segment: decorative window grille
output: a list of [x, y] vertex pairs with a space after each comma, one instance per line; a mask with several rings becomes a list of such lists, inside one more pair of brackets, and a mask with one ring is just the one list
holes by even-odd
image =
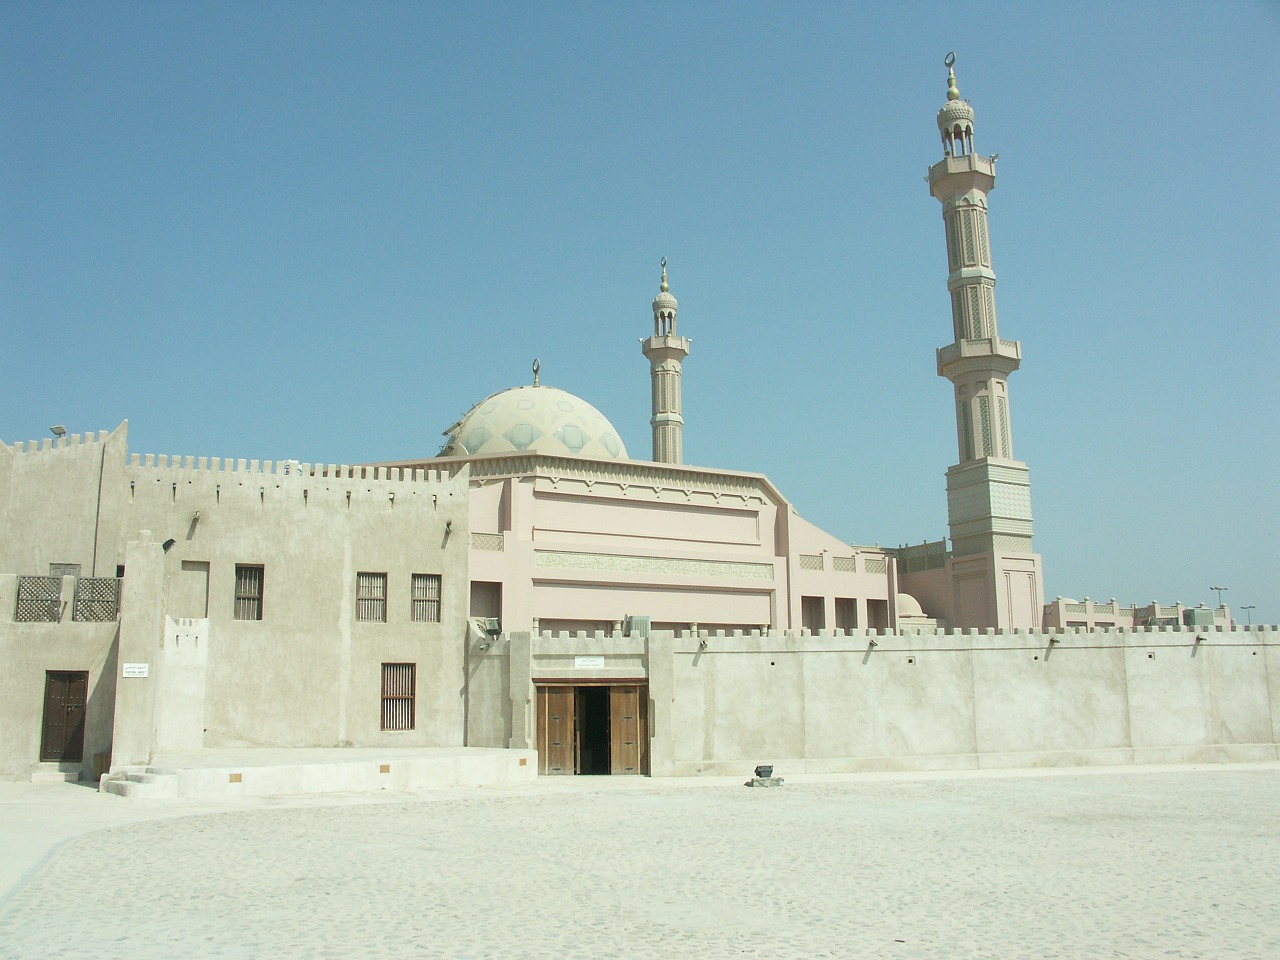
[[856, 559], [853, 557], [833, 557], [833, 569], [838, 572], [847, 572], [851, 573], [856, 572]]
[[73, 621], [104, 622], [114, 621], [118, 617], [120, 582], [117, 578], [79, 578], [76, 583], [73, 607]]
[[413, 730], [415, 727], [416, 663], [382, 663], [382, 698], [381, 729], [393, 731]]
[[236, 565], [235, 569], [236, 579], [234, 619], [239, 620], [262, 620], [264, 572], [262, 565]]
[[441, 622], [441, 592], [442, 580], [440, 574], [412, 574], [412, 622]]
[[61, 576], [19, 576], [17, 602], [15, 620], [21, 622], [56, 622], [58, 618], [62, 580]]
[[887, 560], [883, 558], [866, 558], [864, 565], [864, 572], [871, 574], [882, 574], [887, 573]]
[[815, 555], [800, 554], [799, 558], [801, 570], [809, 570], [820, 571], [824, 569], [823, 558], [821, 554]]
[[386, 622], [386, 597], [387, 575], [384, 573], [358, 572], [357, 577], [356, 615], [357, 621], [374, 622]]

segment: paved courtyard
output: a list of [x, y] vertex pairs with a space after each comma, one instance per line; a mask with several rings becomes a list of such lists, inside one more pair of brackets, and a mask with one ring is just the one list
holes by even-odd
[[[876, 957], [899, 958], [1280, 957], [1280, 764], [1251, 766], [996, 775], [875, 776], [793, 780], [780, 789], [745, 789], [737, 781], [545, 780], [528, 787], [416, 795], [263, 801], [177, 817], [196, 808], [99, 796], [83, 788], [65, 807], [44, 803], [35, 812], [20, 789], [0, 794], [0, 842], [32, 861], [0, 891], [0, 957], [190, 958], [535, 957]], [[67, 817], [113, 826], [73, 836], [50, 854], [34, 850], [78, 829]]]

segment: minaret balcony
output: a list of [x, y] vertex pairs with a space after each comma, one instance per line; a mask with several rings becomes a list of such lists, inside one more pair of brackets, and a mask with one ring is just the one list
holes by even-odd
[[993, 370], [1006, 375], [1020, 367], [1021, 347], [1019, 342], [994, 337], [981, 339], [965, 339], [937, 349], [937, 369], [940, 376], [949, 377], [953, 374], [978, 370]]
[[996, 162], [994, 158], [980, 155], [975, 153], [959, 156], [949, 156], [931, 166], [929, 172], [929, 179], [931, 184], [941, 178], [952, 174], [969, 173], [975, 173], [994, 178], [996, 174]]

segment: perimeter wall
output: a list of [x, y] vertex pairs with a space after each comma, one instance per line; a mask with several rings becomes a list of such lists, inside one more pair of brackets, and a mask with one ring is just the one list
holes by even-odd
[[[472, 655], [473, 676], [488, 680], [472, 692], [471, 727], [490, 746], [536, 746], [530, 706], [539, 677], [648, 680], [650, 701], [651, 772], [655, 775], [744, 774], [760, 763], [774, 763], [777, 773], [986, 768], [1059, 765], [1276, 760], [1280, 753], [1280, 628], [1164, 629], [998, 633], [987, 631], [820, 634], [655, 634], [649, 639], [616, 635], [516, 634]], [[503, 679], [511, 702], [501, 702]]]

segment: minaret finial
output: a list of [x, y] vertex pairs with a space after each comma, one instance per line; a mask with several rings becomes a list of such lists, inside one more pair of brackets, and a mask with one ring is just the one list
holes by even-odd
[[665, 256], [661, 258], [660, 263], [662, 269], [661, 284], [660, 288], [661, 292], [669, 292], [669, 287], [666, 269], [667, 263], [667, 259]]
[[539, 384], [540, 363], [539, 359], [535, 358], [532, 365], [533, 377], [533, 386], [537, 387]]
[[947, 97], [948, 101], [954, 101], [960, 99], [960, 95], [958, 89], [954, 72], [954, 65], [956, 58], [954, 52], [949, 52], [945, 58], [944, 63], [947, 67], [949, 72]]

